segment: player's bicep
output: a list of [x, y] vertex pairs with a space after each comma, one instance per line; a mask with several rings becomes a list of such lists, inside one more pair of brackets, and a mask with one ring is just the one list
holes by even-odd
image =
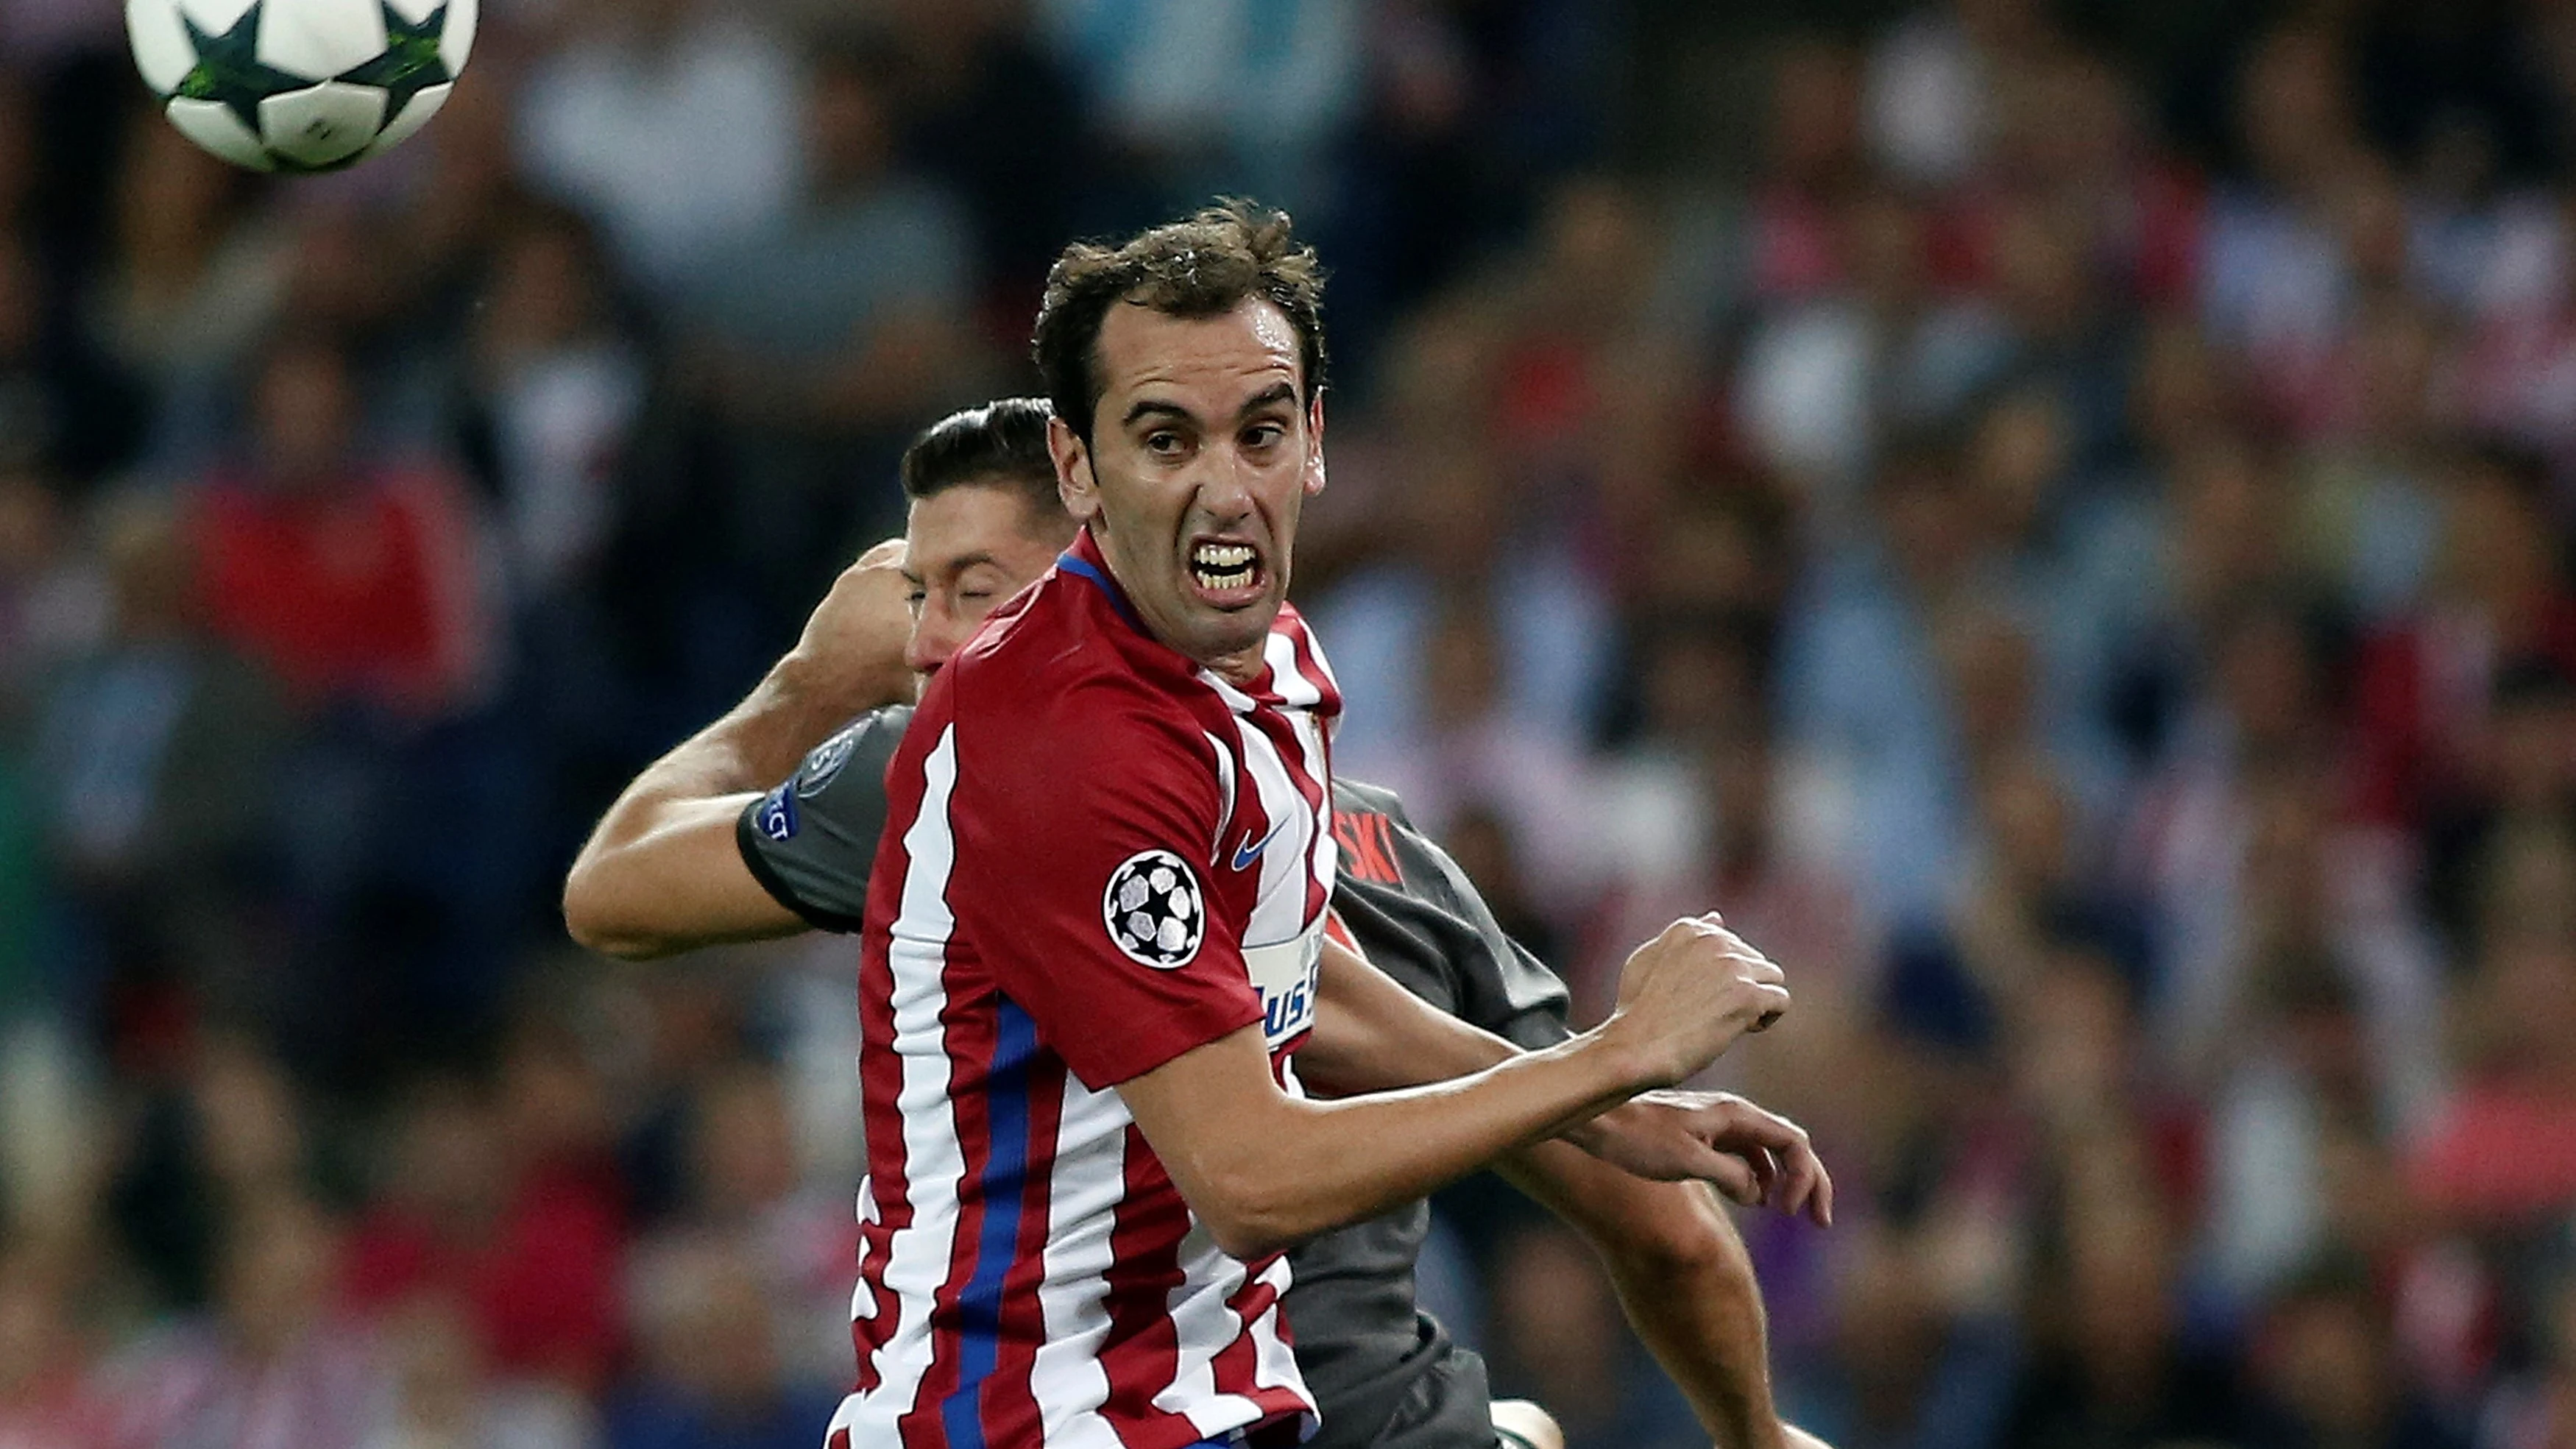
[[1234, 1222], [1255, 1212], [1264, 1177], [1258, 1146], [1300, 1126], [1291, 1119], [1297, 1108], [1273, 1079], [1264, 1036], [1256, 1023], [1188, 1049], [1118, 1085], [1116, 1090], [1138, 1128], [1193, 1211], [1221, 1233]]

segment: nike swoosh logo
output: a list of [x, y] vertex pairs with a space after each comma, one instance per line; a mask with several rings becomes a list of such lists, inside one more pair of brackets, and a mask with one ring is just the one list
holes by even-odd
[[1232, 868], [1237, 871], [1245, 870], [1258, 858], [1269, 842], [1287, 822], [1283, 820], [1273, 824], [1269, 832], [1257, 841], [1252, 840], [1248, 833], [1243, 843], [1239, 845], [1233, 857]]

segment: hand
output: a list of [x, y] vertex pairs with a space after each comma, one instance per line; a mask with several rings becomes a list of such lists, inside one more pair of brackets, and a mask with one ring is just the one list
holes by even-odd
[[912, 625], [908, 601], [909, 585], [904, 575], [905, 543], [899, 537], [874, 545], [841, 574], [810, 617], [786, 663], [793, 668], [799, 683], [836, 701], [835, 718], [847, 718], [884, 705], [913, 700], [919, 683], [903, 658]]
[[1564, 1135], [1585, 1151], [1636, 1176], [1660, 1181], [1706, 1180], [1740, 1206], [1768, 1205], [1790, 1216], [1803, 1213], [1821, 1227], [1831, 1225], [1833, 1183], [1802, 1127], [1733, 1094], [1672, 1091], [1648, 1092]]
[[1635, 1053], [1647, 1085], [1671, 1086], [1707, 1067], [1744, 1032], [1766, 1030], [1791, 1004], [1782, 970], [1710, 915], [1679, 920], [1630, 956], [1621, 973], [1616, 1009], [1601, 1030]]

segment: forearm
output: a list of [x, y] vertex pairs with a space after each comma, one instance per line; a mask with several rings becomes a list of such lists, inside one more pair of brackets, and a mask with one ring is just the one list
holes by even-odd
[[1300, 1079], [1328, 1095], [1343, 1096], [1391, 1090], [1464, 1077], [1510, 1059], [1521, 1050], [1512, 1042], [1431, 1007], [1356, 953], [1328, 939], [1321, 959], [1317, 1024], [1296, 1058]]
[[[1261, 1096], [1226, 1092], [1224, 1074], [1201, 1074], [1184, 1058], [1121, 1088], [1144, 1131], [1192, 1206], [1229, 1251], [1246, 1258], [1277, 1251], [1334, 1228], [1382, 1215], [1476, 1170], [1515, 1147], [1543, 1139], [1657, 1084], [1606, 1035], [1598, 1030], [1546, 1051], [1523, 1054], [1469, 1077], [1392, 1092], [1325, 1102], [1286, 1097], [1260, 1077]], [[1248, 1031], [1190, 1053], [1259, 1053], [1258, 1033]], [[1205, 1130], [1211, 1119], [1233, 1122], [1232, 1130]]]
[[[1329, 1098], [1387, 1091], [1466, 1077], [1522, 1055], [1523, 1048], [1506, 1038], [1434, 1008], [1353, 951], [1328, 940], [1323, 956], [1317, 1026], [1296, 1057], [1300, 1080]], [[1588, 1152], [1604, 1151], [1603, 1127], [1621, 1116], [1615, 1107], [1610, 1113], [1567, 1123], [1562, 1138]]]
[[645, 959], [721, 942], [769, 938], [801, 930], [803, 922], [759, 893], [743, 889], [744, 872], [730, 859], [735, 822], [759, 792], [791, 773], [802, 756], [847, 720], [861, 702], [842, 693], [810, 687], [792, 656], [771, 671], [740, 705], [642, 771], [604, 815], [568, 873], [563, 903], [568, 929], [583, 946], [626, 959]]
[[1601, 1256], [1630, 1324], [1723, 1449], [1777, 1449], [1785, 1441], [1770, 1390], [1765, 1312], [1748, 1252], [1721, 1204], [1700, 1184], [1646, 1182], [1608, 1166], [1563, 1143], [1539, 1143], [1514, 1154], [1500, 1165], [1505, 1175], [1576, 1228]]

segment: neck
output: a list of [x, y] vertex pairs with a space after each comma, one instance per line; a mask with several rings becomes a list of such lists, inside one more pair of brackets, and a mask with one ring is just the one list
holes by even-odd
[[1242, 687], [1249, 687], [1259, 679], [1266, 667], [1265, 649], [1257, 645], [1248, 649], [1201, 662], [1230, 683]]
[[1258, 681], [1266, 668], [1267, 633], [1241, 649], [1204, 657], [1180, 643], [1178, 630], [1169, 627], [1149, 608], [1126, 576], [1120, 551], [1095, 529], [1090, 533], [1108, 576], [1143, 631], [1236, 686], [1248, 688]]

